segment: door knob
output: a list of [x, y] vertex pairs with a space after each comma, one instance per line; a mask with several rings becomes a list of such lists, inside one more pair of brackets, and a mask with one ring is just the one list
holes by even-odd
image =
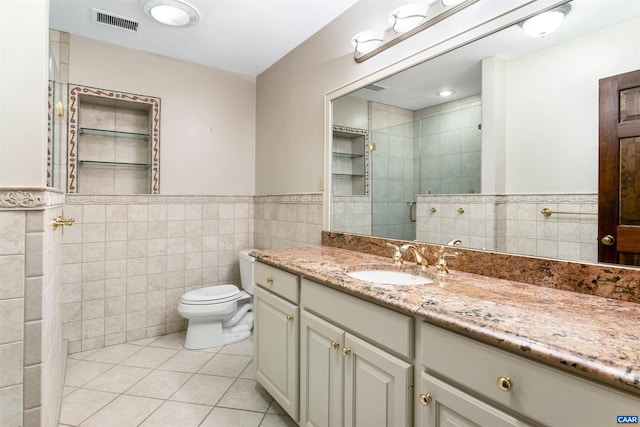
[[609, 234], [606, 234], [601, 240], [602, 244], [609, 246], [612, 246], [615, 242], [615, 237]]

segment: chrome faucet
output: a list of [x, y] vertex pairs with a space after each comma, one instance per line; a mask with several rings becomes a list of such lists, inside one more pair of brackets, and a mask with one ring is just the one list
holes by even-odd
[[427, 258], [423, 251], [416, 246], [412, 244], [403, 244], [400, 249], [403, 253], [410, 249], [411, 249], [414, 254], [415, 260], [416, 260], [416, 264], [420, 266], [424, 269], [428, 266]]
[[459, 239], [455, 238], [451, 240], [445, 245], [450, 246], [460, 246], [462, 243], [463, 242]]
[[403, 261], [401, 252], [399, 247], [391, 243], [387, 242], [386, 241], [386, 246], [388, 246], [394, 248], [394, 252], [392, 256], [392, 260], [394, 265], [398, 266], [402, 265]]

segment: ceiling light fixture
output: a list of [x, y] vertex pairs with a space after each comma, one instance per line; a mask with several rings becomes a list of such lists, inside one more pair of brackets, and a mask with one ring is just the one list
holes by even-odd
[[436, 96], [437, 95], [441, 97], [448, 97], [453, 95], [457, 92], [455, 90], [451, 89], [443, 89], [436, 92]]
[[142, 0], [141, 4], [144, 12], [148, 16], [152, 17], [156, 21], [166, 25], [177, 27], [192, 25], [196, 24], [200, 18], [199, 12], [191, 5], [181, 0]]
[[419, 3], [412, 3], [400, 7], [391, 12], [388, 19], [392, 29], [397, 33], [405, 33], [417, 27], [426, 17], [429, 6]]
[[561, 24], [564, 18], [569, 12], [571, 9], [571, 5], [567, 3], [555, 8], [532, 17], [523, 22], [521, 25], [526, 34], [532, 37], [544, 37], [557, 29]]
[[377, 48], [382, 42], [384, 38], [384, 33], [380, 31], [366, 30], [368, 31], [363, 31], [357, 34], [353, 37], [351, 42], [355, 49], [355, 51], [361, 54], [365, 54], [370, 52]]

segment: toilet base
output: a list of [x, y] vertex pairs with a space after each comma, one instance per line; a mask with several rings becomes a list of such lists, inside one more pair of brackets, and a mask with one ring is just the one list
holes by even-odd
[[184, 345], [185, 348], [195, 350], [222, 346], [240, 341], [250, 337], [253, 325], [253, 313], [248, 312], [234, 326], [224, 327], [222, 321], [215, 322], [207, 321], [203, 321], [203, 319], [190, 319]]

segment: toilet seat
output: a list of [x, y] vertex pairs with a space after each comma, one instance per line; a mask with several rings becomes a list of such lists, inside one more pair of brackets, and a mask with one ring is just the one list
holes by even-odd
[[181, 299], [181, 304], [194, 305], [205, 305], [222, 303], [236, 300], [243, 296], [242, 293], [236, 285], [216, 285], [190, 291], [184, 294]]

